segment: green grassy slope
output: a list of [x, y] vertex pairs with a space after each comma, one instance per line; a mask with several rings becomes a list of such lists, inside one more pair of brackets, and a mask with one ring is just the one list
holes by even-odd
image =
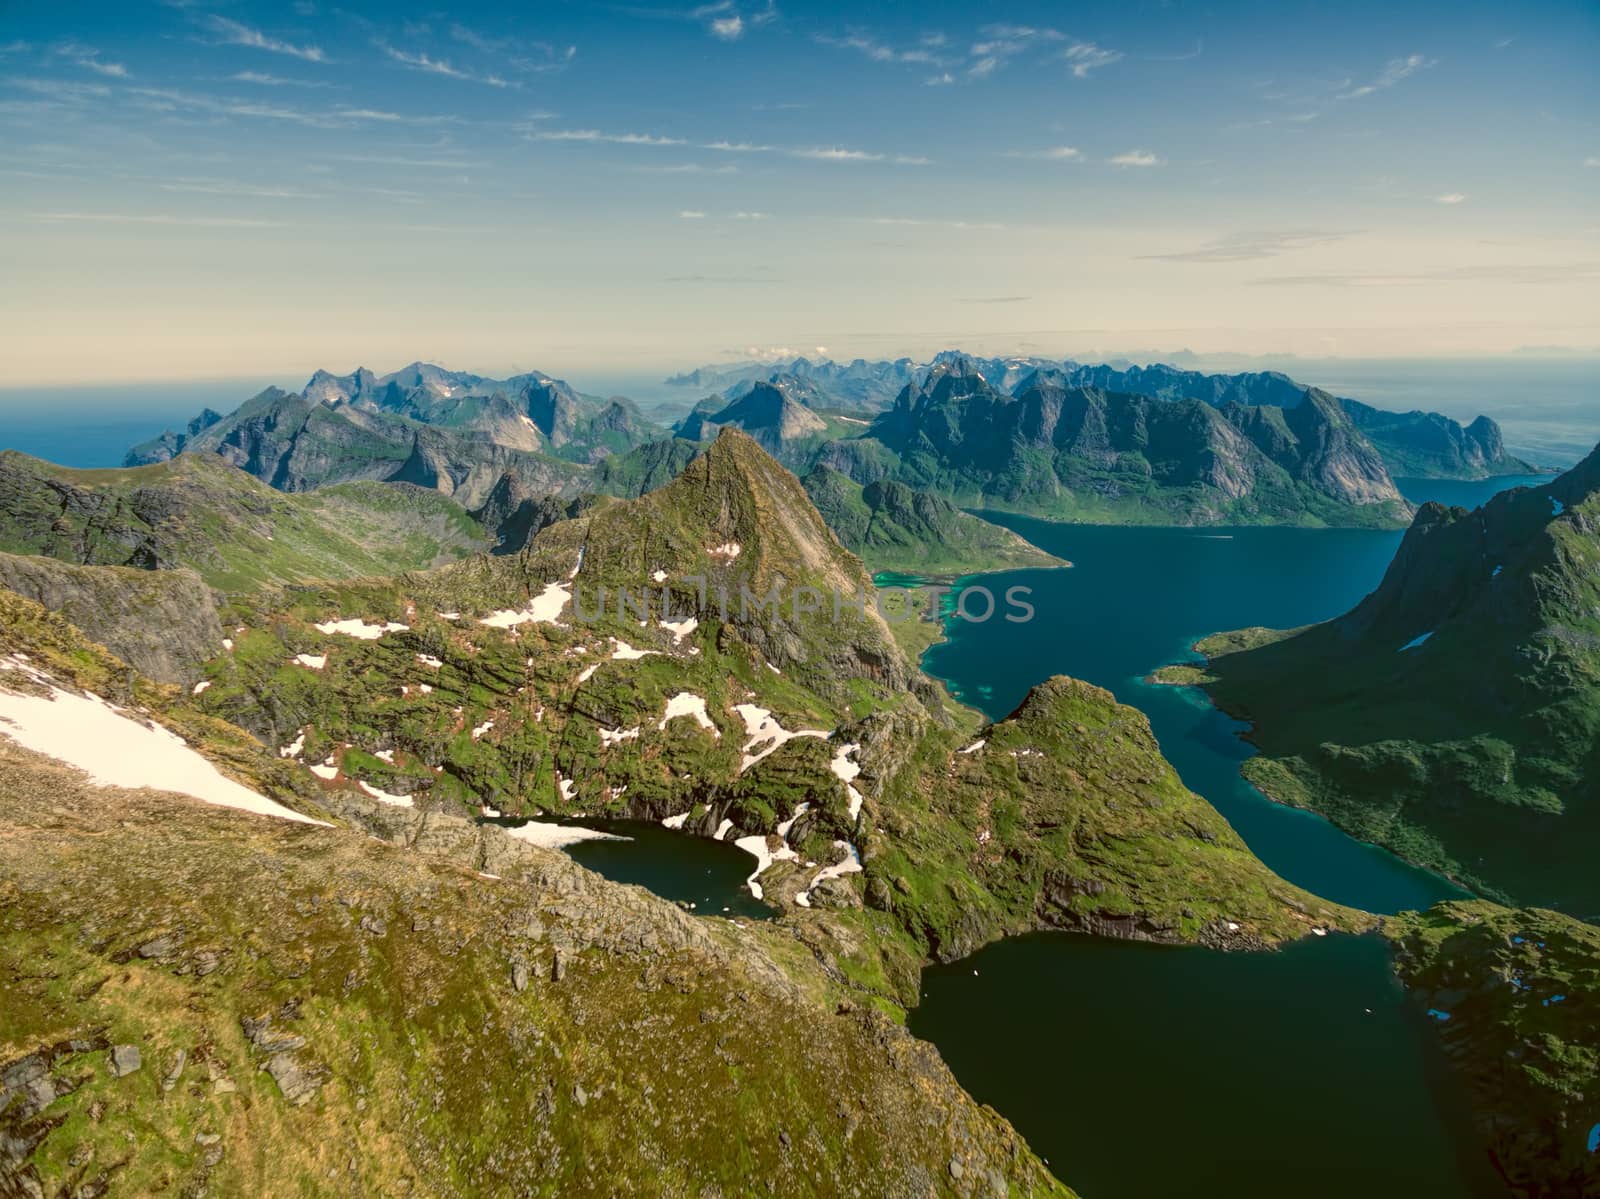
[[435, 492], [411, 486], [358, 482], [295, 495], [282, 494], [211, 455], [185, 454], [165, 464], [110, 470], [76, 470], [55, 466], [12, 451], [0, 451], [0, 551], [40, 555], [84, 565], [130, 565], [145, 568], [189, 566], [220, 591], [241, 591], [290, 582], [389, 573], [441, 564], [487, 547], [487, 538], [458, 504]]

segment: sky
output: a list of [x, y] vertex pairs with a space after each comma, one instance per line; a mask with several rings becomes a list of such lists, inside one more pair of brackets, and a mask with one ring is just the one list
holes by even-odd
[[287, 375], [428, 360], [497, 376], [519, 369], [622, 374], [791, 351], [834, 358], [924, 356], [945, 347], [1089, 357], [1137, 350], [1330, 356], [1459, 355], [1600, 344], [1600, 4], [1571, 2], [951, 3], [811, 4], [777, 1], [416, 5], [232, 0], [0, 0], [0, 356], [10, 385]]

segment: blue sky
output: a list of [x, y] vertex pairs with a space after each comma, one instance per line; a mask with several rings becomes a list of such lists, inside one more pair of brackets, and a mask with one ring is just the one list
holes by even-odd
[[1600, 345], [1599, 9], [1592, 3], [834, 4], [765, 3], [382, 6], [182, 0], [104, 4], [0, 2], [0, 348], [14, 383], [176, 378], [394, 366], [421, 356], [467, 369], [645, 370], [781, 348], [841, 357], [928, 353], [941, 347], [1079, 354], [1150, 349], [1353, 355], [1500, 352], [1526, 345]]

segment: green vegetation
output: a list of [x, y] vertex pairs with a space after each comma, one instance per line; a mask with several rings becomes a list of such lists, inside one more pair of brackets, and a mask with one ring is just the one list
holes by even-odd
[[1600, 1123], [1600, 1097], [1594, 1083], [1600, 1072], [1600, 929], [1545, 909], [1510, 910], [1487, 902], [1455, 902], [1385, 920], [1385, 933], [1395, 945], [1399, 976], [1435, 1024], [1444, 1047], [1467, 1086], [1480, 1132], [1515, 1194], [1545, 1196], [1589, 1195], [1600, 1191], [1600, 1158], [1588, 1140]]
[[0, 552], [46, 556], [82, 565], [126, 565], [149, 569], [190, 567], [218, 591], [244, 591], [308, 580], [384, 574], [439, 565], [487, 547], [483, 531], [455, 502], [436, 492], [404, 485], [353, 483], [302, 494], [284, 495], [210, 455], [185, 454], [167, 463], [114, 470], [76, 470], [55, 466], [12, 451], [0, 451]]
[[210, 808], [178, 796], [85, 788], [73, 772], [0, 743], [0, 1179], [15, 1193], [542, 1195], [624, 1193], [923, 1194], [932, 1179], [970, 1177], [995, 1194], [1067, 1195], [1000, 1116], [967, 1098], [934, 1052], [843, 992], [781, 931], [689, 916], [637, 889], [610, 885], [559, 855], [506, 841], [505, 881], [340, 829], [312, 829]]
[[1547, 486], [1503, 493], [1473, 513], [1428, 505], [1420, 512], [1379, 588], [1351, 612], [1326, 624], [1287, 632], [1253, 629], [1205, 639], [1197, 648], [1207, 656], [1205, 689], [1224, 710], [1254, 723], [1251, 739], [1263, 751], [1244, 765], [1245, 775], [1276, 799], [1322, 812], [1346, 829], [1496, 899], [1554, 907], [1582, 917], [1600, 914], [1600, 874], [1593, 869], [1592, 848], [1600, 842], [1600, 799], [1592, 763], [1600, 736], [1600, 583], [1600, 460], [1595, 455]]
[[963, 512], [942, 498], [892, 481], [879, 481], [862, 487], [841, 473], [820, 465], [802, 479], [809, 497], [842, 544], [861, 557], [870, 570], [920, 573], [926, 575], [962, 574], [1016, 568], [1066, 565], [1061, 560], [1037, 548], [1015, 533]]

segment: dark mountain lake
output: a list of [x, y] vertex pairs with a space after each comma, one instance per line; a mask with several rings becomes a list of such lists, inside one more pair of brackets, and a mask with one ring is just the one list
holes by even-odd
[[1335, 937], [1293, 945], [1276, 954], [1229, 954], [1058, 934], [1038, 934], [997, 943], [961, 962], [924, 971], [922, 1004], [910, 1016], [911, 1031], [935, 1043], [966, 1089], [1007, 1116], [1061, 1179], [1090, 1199], [1285, 1199], [1422, 1199], [1506, 1194], [1471, 1137], [1466, 1112], [1438, 1076], [1447, 1063], [1389, 971], [1384, 945], [1374, 938]]
[[681, 832], [651, 822], [586, 820], [580, 823], [626, 839], [582, 841], [566, 850], [580, 864], [612, 880], [639, 885], [669, 900], [694, 904], [696, 914], [770, 920], [778, 911], [753, 897], [744, 882], [756, 866], [756, 858], [732, 844]]

